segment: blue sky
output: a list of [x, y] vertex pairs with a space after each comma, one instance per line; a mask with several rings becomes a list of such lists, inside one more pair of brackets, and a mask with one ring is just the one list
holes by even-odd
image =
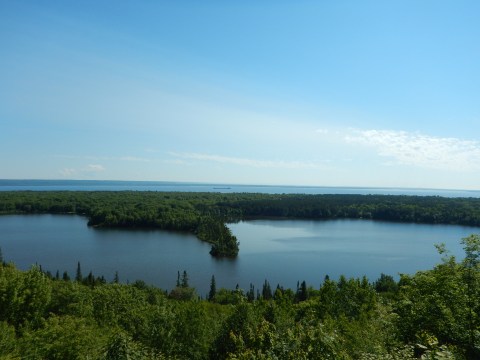
[[256, 184], [480, 189], [480, 172], [480, 2], [476, 1], [91, 1], [6, 1], [0, 1], [0, 179], [90, 179], [179, 181]]

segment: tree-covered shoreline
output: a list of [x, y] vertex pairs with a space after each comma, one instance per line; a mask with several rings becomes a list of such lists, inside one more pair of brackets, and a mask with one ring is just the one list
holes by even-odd
[[[365, 279], [319, 279], [320, 288], [299, 281], [296, 290], [265, 282], [262, 289], [216, 289], [213, 275], [208, 300], [202, 300], [189, 285], [187, 272], [177, 278], [177, 286], [168, 293], [139, 281], [131, 284], [120, 284], [117, 273], [112, 284], [101, 277], [81, 274], [80, 263], [75, 276], [51, 274], [36, 266], [27, 271], [20, 271], [13, 265], [0, 260], [0, 359], [84, 359], [363, 359], [479, 359], [480, 352], [480, 236], [474, 235], [464, 239], [465, 259], [458, 261], [440, 245], [438, 249], [443, 256], [442, 262], [431, 270], [401, 276], [399, 282], [384, 274], [375, 283]], [[155, 228], [195, 233], [201, 240], [211, 242], [213, 256], [235, 256], [228, 247], [239, 244], [226, 227], [227, 222], [258, 218], [339, 219], [348, 218], [480, 226], [479, 199], [403, 196], [353, 195], [290, 195], [126, 192], [32, 192], [0, 192], [0, 214], [77, 214], [87, 217], [91, 227]]]
[[480, 226], [480, 198], [447, 198], [434, 196], [378, 195], [303, 195], [299, 194], [205, 193], [112, 191], [54, 191], [50, 192], [32, 191], [0, 192], [0, 214], [75, 214], [87, 217], [89, 226], [100, 227], [131, 228], [153, 228], [194, 233], [201, 240], [212, 244], [211, 256], [228, 257], [238, 256], [239, 244], [226, 225], [229, 222], [264, 218], [277, 219], [362, 219], [417, 223]]

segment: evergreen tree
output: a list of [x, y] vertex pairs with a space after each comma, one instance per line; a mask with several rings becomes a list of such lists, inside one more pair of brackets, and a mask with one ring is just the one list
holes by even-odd
[[58, 280], [60, 279], [60, 276], [58, 268], [55, 275], [55, 279]]
[[278, 283], [275, 291], [273, 295], [273, 299], [276, 300], [280, 299], [282, 298], [285, 291], [283, 287], [279, 285]]
[[392, 293], [397, 291], [398, 289], [398, 285], [397, 283], [392, 276], [381, 273], [381, 274], [380, 278], [375, 281], [374, 286], [375, 290], [380, 293], [390, 292]]
[[177, 271], [177, 276], [176, 287], [180, 287], [180, 271]]
[[273, 296], [270, 284], [269, 283], [266, 279], [263, 285], [262, 292], [262, 296], [264, 300], [270, 300], [272, 297]]
[[77, 268], [75, 280], [78, 282], [82, 282], [83, 278], [81, 268], [80, 262], [77, 263]]
[[2, 251], [0, 246], [0, 265], [4, 264], [4, 261]]
[[247, 299], [249, 302], [253, 302], [255, 299], [255, 293], [254, 286], [251, 282], [250, 284], [250, 288], [248, 292], [247, 293]]
[[307, 300], [308, 296], [308, 291], [307, 286], [305, 281], [302, 281], [299, 288], [297, 284], [297, 290], [296, 299], [298, 302], [305, 301]]
[[210, 289], [209, 293], [208, 298], [209, 301], [213, 301], [215, 297], [216, 293], [216, 283], [214, 275], [212, 275]]
[[66, 270], [65, 272], [64, 270], [62, 278], [64, 281], [70, 281], [70, 278]]
[[92, 287], [93, 287], [95, 283], [95, 279], [93, 274], [92, 271], [90, 271], [86, 279], [84, 279], [84, 283], [89, 286]]
[[188, 280], [188, 275], [186, 271], [184, 269], [183, 274], [181, 280], [181, 287], [186, 288], [190, 287], [189, 286], [188, 282], [189, 278]]
[[119, 276], [118, 271], [115, 271], [114, 279], [113, 282], [117, 284], [119, 283]]

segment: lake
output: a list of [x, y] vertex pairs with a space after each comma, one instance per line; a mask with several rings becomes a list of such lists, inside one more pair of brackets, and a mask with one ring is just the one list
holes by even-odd
[[192, 234], [152, 230], [97, 229], [88, 227], [86, 218], [74, 215], [0, 215], [0, 246], [6, 261], [13, 261], [20, 269], [27, 269], [36, 262], [54, 274], [57, 269], [62, 273], [66, 270], [73, 278], [79, 260], [85, 277], [90, 270], [97, 276], [104, 275], [110, 282], [117, 270], [122, 282], [140, 279], [167, 290], [175, 286], [178, 271], [186, 270], [190, 278], [190, 285], [196, 287], [200, 295], [206, 296], [209, 288], [211, 276], [215, 275], [217, 286], [233, 289], [238, 283], [242, 289], [248, 289], [251, 282], [259, 289], [266, 278], [274, 288], [279, 283], [286, 287], [295, 288], [298, 280], [318, 288], [327, 273], [332, 279], [337, 279], [342, 273], [348, 277], [360, 277], [365, 275], [372, 281], [376, 280], [382, 272], [397, 277], [399, 273], [410, 273], [431, 268], [441, 260], [433, 244], [444, 242], [449, 250], [460, 259], [463, 255], [460, 239], [474, 233], [480, 232], [478, 228], [459, 226], [392, 223], [366, 220], [335, 220], [319, 221], [297, 220], [257, 220], [228, 225], [241, 243], [238, 259], [216, 259], [209, 256], [210, 245], [202, 242]]
[[216, 184], [184, 182], [150, 181], [118, 181], [96, 180], [14, 180], [0, 179], [0, 191], [20, 191], [24, 190], [35, 191], [134, 191], [188, 192], [252, 193], [281, 194], [358, 194], [365, 195], [369, 194], [396, 195], [439, 196], [446, 197], [480, 197], [480, 190], [431, 189], [397, 188], [353, 187], [304, 186], [257, 185], [233, 184]]

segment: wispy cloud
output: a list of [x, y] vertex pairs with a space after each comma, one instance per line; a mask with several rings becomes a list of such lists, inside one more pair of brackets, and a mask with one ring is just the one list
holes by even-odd
[[62, 176], [66, 178], [79, 177], [89, 176], [106, 171], [105, 167], [103, 165], [97, 164], [90, 164], [85, 167], [81, 168], [64, 168], [59, 171], [59, 172]]
[[84, 156], [80, 155], [76, 156], [68, 155], [55, 155], [56, 158], [75, 159], [85, 160], [96, 161], [118, 161], [141, 162], [150, 162], [153, 160], [149, 158], [148, 158], [133, 156], [108, 157], [104, 156]]
[[123, 156], [125, 157], [121, 157], [117, 159], [123, 161], [138, 162], [150, 162], [151, 160], [151, 159], [139, 157], [131, 156]]
[[84, 169], [82, 170], [85, 172], [101, 172], [105, 171], [105, 167], [103, 165], [97, 164], [90, 164]]
[[288, 169], [311, 168], [317, 168], [321, 166], [317, 163], [313, 162], [291, 161], [282, 161], [262, 160], [245, 158], [221, 156], [221, 155], [204, 154], [200, 153], [184, 153], [170, 152], [171, 155], [177, 158], [192, 160], [196, 160], [229, 164], [259, 168], [281, 168]]
[[72, 168], [64, 168], [59, 171], [62, 176], [65, 177], [70, 177], [74, 176], [77, 172], [77, 170]]
[[426, 168], [447, 170], [462, 171], [476, 170], [480, 169], [480, 143], [477, 141], [466, 140], [455, 138], [449, 138], [435, 137], [418, 133], [411, 133], [403, 131], [379, 130], [352, 130], [345, 138], [346, 142], [358, 144], [376, 149], [380, 156], [387, 157], [400, 164], [417, 166]]

